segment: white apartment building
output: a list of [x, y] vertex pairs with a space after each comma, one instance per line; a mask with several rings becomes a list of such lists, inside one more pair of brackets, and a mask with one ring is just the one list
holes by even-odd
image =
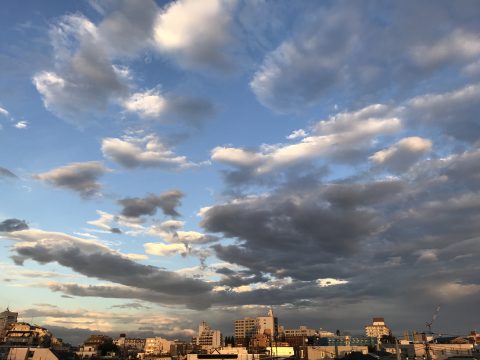
[[234, 333], [236, 341], [240, 341], [241, 342], [248, 338], [251, 338], [258, 334], [268, 334], [273, 338], [278, 332], [278, 320], [273, 314], [273, 310], [270, 308], [266, 316], [260, 316], [253, 318], [248, 317], [243, 319], [235, 320], [235, 328]]
[[218, 330], [214, 330], [209, 327], [206, 322], [203, 321], [199, 326], [198, 335], [195, 339], [195, 343], [203, 349], [207, 349], [218, 348], [222, 346], [222, 333]]
[[383, 335], [389, 335], [390, 333], [390, 329], [385, 325], [384, 318], [380, 317], [376, 317], [374, 318], [373, 319], [372, 324], [368, 325], [365, 326], [365, 330], [366, 336], [371, 337], [375, 337], [379, 340]]

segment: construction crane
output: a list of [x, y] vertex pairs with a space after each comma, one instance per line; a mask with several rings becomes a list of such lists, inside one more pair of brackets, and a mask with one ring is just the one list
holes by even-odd
[[440, 306], [437, 306], [437, 307], [432, 317], [432, 320], [430, 322], [426, 322], [425, 324], [429, 331], [429, 334], [433, 334], [431, 329], [432, 325], [436, 319], [440, 310]]

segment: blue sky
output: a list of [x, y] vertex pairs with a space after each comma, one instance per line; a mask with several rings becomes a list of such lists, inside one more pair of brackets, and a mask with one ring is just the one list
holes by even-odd
[[[444, 309], [438, 319], [439, 332], [464, 332], [478, 327], [478, 238], [479, 191], [480, 9], [476, 1], [329, 2], [305, 1], [178, 0], [173, 2], [92, 0], [72, 2], [5, 1], [1, 14], [0, 77], [0, 265], [0, 304], [19, 311], [23, 320], [41, 323], [72, 339], [88, 331], [154, 333], [170, 337], [188, 336], [203, 318], [230, 335], [233, 319], [263, 312], [272, 304], [284, 326], [302, 325], [359, 331], [371, 316], [384, 316], [395, 330], [420, 329], [438, 304]], [[141, 320], [153, 313], [152, 321]]]

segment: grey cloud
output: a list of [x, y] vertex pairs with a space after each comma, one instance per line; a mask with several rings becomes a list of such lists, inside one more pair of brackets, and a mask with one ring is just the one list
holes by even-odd
[[338, 206], [333, 201], [329, 203], [323, 199], [319, 190], [302, 193], [278, 193], [266, 196], [250, 197], [211, 207], [202, 213], [203, 218], [201, 225], [211, 232], [220, 232], [226, 237], [238, 239], [238, 245], [214, 245], [213, 248], [220, 259], [241, 265], [253, 270], [274, 274], [278, 276], [289, 276], [302, 279], [315, 279], [325, 274], [325, 270], [336, 266], [334, 259], [350, 257], [357, 252], [362, 241], [372, 235], [379, 229], [375, 212], [361, 207], [352, 202], [352, 206]]
[[194, 294], [202, 306], [208, 306], [208, 293], [211, 289], [211, 285], [201, 281], [187, 278], [170, 271], [162, 270], [156, 267], [139, 264], [95, 241], [81, 239], [61, 233], [52, 233], [34, 229], [10, 233], [7, 238], [18, 241], [12, 249], [24, 260], [31, 259], [42, 264], [56, 262], [86, 276], [111, 281], [115, 283], [147, 290], [160, 295], [174, 296], [181, 299], [185, 299]]
[[394, 173], [400, 173], [406, 171], [422, 157], [422, 156], [430, 151], [432, 147], [432, 141], [418, 137], [408, 137], [401, 140], [389, 148], [381, 150], [372, 155], [370, 158], [373, 162], [380, 166], [382, 166]]
[[55, 69], [51, 71], [43, 71], [34, 75], [33, 82], [39, 92], [42, 96], [45, 107], [61, 118], [81, 126], [86, 125], [88, 116], [98, 112], [105, 111], [110, 102], [127, 94], [128, 86], [117, 70], [112, 64], [103, 46], [99, 46], [95, 25], [83, 16], [79, 15], [69, 15], [62, 18], [61, 22], [53, 27], [50, 32], [56, 55]]
[[165, 215], [173, 216], [177, 216], [181, 215], [175, 210], [181, 203], [181, 198], [185, 195], [177, 190], [171, 190], [158, 195], [150, 194], [143, 198], [127, 198], [119, 200], [118, 202], [123, 208], [121, 212], [123, 216], [136, 218], [147, 215], [153, 216], [157, 211], [157, 209], [161, 209]]
[[418, 124], [434, 128], [439, 128], [446, 134], [462, 141], [473, 143], [477, 141], [480, 135], [480, 124], [478, 120], [478, 113], [480, 109], [480, 84], [472, 84], [465, 87], [448, 92], [439, 94], [428, 94], [414, 98], [408, 102], [407, 110], [409, 114], [410, 122], [413, 127], [418, 126]]
[[180, 121], [197, 126], [198, 127], [203, 124], [203, 120], [213, 116], [216, 111], [215, 106], [209, 101], [203, 98], [199, 98], [182, 96], [171, 96], [166, 100], [168, 100], [166, 117], [171, 117], [175, 120]]
[[109, 171], [101, 162], [95, 161], [90, 161], [92, 162], [73, 163], [56, 168], [47, 172], [33, 175], [33, 178], [43, 181], [55, 187], [63, 188], [77, 192], [83, 197], [86, 198], [98, 195], [102, 187], [98, 180], [99, 176], [100, 177]]
[[122, 234], [122, 233], [121, 229], [114, 227], [115, 228], [110, 228], [110, 232], [114, 234]]
[[[265, 105], [280, 111], [285, 111], [299, 106], [313, 104], [331, 88], [341, 81], [343, 75], [338, 66], [350, 52], [355, 43], [356, 37], [357, 16], [352, 12], [334, 12], [324, 10], [314, 16], [308, 15], [305, 22], [309, 24], [304, 31], [295, 38], [285, 41], [275, 50], [267, 55], [261, 67], [255, 74], [250, 85], [259, 100]], [[317, 20], [322, 17], [322, 21]]]
[[[351, 100], [345, 105], [360, 104], [373, 99], [384, 98], [386, 89], [390, 98], [401, 99], [413, 88], [420, 87], [423, 80], [431, 79], [447, 67], [461, 76], [462, 67], [477, 58], [480, 52], [478, 37], [480, 29], [476, 20], [480, 13], [474, 1], [468, 1], [454, 8], [448, 1], [428, 2], [401, 1], [390, 6], [377, 2], [371, 7], [358, 3], [336, 2], [309, 10], [307, 15], [301, 10], [301, 20], [293, 30], [293, 34], [267, 55], [253, 77], [250, 86], [261, 103], [278, 111], [296, 111], [310, 105], [327, 104], [337, 100], [339, 93]], [[439, 28], [435, 24], [441, 24], [443, 31], [434, 31]], [[375, 44], [375, 46], [357, 46], [361, 44]], [[422, 21], [428, 15], [429, 23]]]
[[180, 305], [185, 304], [192, 309], [205, 309], [209, 307], [211, 303], [211, 300], [209, 296], [200, 296], [193, 298], [189, 296], [178, 296], [174, 294], [159, 293], [148, 289], [142, 289], [135, 287], [126, 287], [99, 285], [90, 285], [86, 286], [77, 284], [53, 283], [47, 286], [53, 291], [75, 296], [86, 297], [116, 298], [119, 299], [136, 299], [153, 303], [168, 305]]
[[[203, 120], [214, 113], [213, 105], [206, 99], [170, 94], [158, 98], [159, 103], [157, 111], [153, 111], [146, 103], [127, 106], [132, 97], [146, 95], [137, 92], [129, 68], [123, 64], [133, 61], [143, 51], [158, 50], [154, 37], [155, 29], [162, 12], [155, 2], [150, 0], [140, 3], [121, 0], [117, 2], [110, 2], [103, 7], [101, 20], [97, 25], [81, 14], [66, 15], [50, 27], [50, 38], [54, 52], [54, 61], [51, 69], [38, 72], [33, 76], [32, 81], [43, 100], [44, 106], [59, 117], [81, 127], [88, 125], [102, 114], [104, 116], [110, 106], [119, 106], [142, 117], [155, 117], [180, 121], [190, 125], [199, 126]], [[224, 58], [221, 51], [217, 51], [215, 47], [207, 49], [202, 45], [210, 44], [224, 35], [211, 34], [186, 45], [182, 53], [194, 63], [220, 62]], [[197, 29], [186, 29], [186, 36], [197, 36]], [[204, 43], [197, 49], [200, 41]], [[193, 18], [198, 14], [192, 13]], [[196, 60], [195, 55], [201, 56]]]
[[2, 167], [0, 167], [0, 178], [4, 177], [7, 178], [11, 178], [16, 179], [18, 178], [14, 173], [7, 169]]
[[129, 57], [148, 46], [151, 41], [153, 28], [159, 10], [154, 1], [149, 0], [141, 2], [141, 5], [135, 2], [123, 0], [119, 1], [107, 3], [107, 7], [103, 9], [103, 13], [109, 13], [99, 25], [98, 29], [100, 36], [100, 41], [108, 50], [112, 56], [120, 56]]
[[111, 306], [111, 308], [130, 309], [137, 309], [135, 310], [142, 309], [149, 309], [151, 308], [140, 303], [134, 302], [131, 303], [127, 303], [119, 305], [115, 305]]
[[11, 232], [25, 230], [29, 228], [25, 220], [21, 220], [12, 218], [13, 219], [7, 219], [1, 222], [0, 223], [0, 232]]
[[179, 170], [189, 168], [196, 165], [188, 160], [185, 156], [180, 156], [174, 153], [168, 145], [167, 145], [154, 134], [150, 134], [143, 137], [124, 136], [123, 138], [103, 138], [101, 148], [104, 156], [128, 169], [139, 168], [154, 168], [174, 170]]

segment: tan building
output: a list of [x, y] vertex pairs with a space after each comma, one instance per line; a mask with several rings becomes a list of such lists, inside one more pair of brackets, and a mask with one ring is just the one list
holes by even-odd
[[166, 354], [170, 353], [170, 348], [173, 343], [172, 341], [167, 340], [160, 337], [156, 337], [152, 338], [146, 338], [145, 341], [145, 346], [144, 350], [146, 355], [157, 355]]
[[385, 325], [384, 318], [380, 317], [376, 317], [374, 318], [373, 319], [372, 324], [368, 325], [365, 326], [365, 330], [366, 336], [371, 337], [375, 337], [379, 340], [380, 340], [382, 336], [386, 335], [387, 337], [390, 333], [390, 329]]
[[42, 327], [35, 325], [31, 325], [24, 322], [14, 323], [9, 325], [8, 329], [5, 333], [5, 343], [10, 345], [27, 346], [49, 346], [52, 338], [52, 334], [46, 329]]
[[25, 347], [19, 348], [14, 347], [10, 349], [8, 355], [7, 360], [27, 360], [25, 359], [32, 360], [60, 360], [49, 348], [34, 348], [36, 347], [26, 348]]

